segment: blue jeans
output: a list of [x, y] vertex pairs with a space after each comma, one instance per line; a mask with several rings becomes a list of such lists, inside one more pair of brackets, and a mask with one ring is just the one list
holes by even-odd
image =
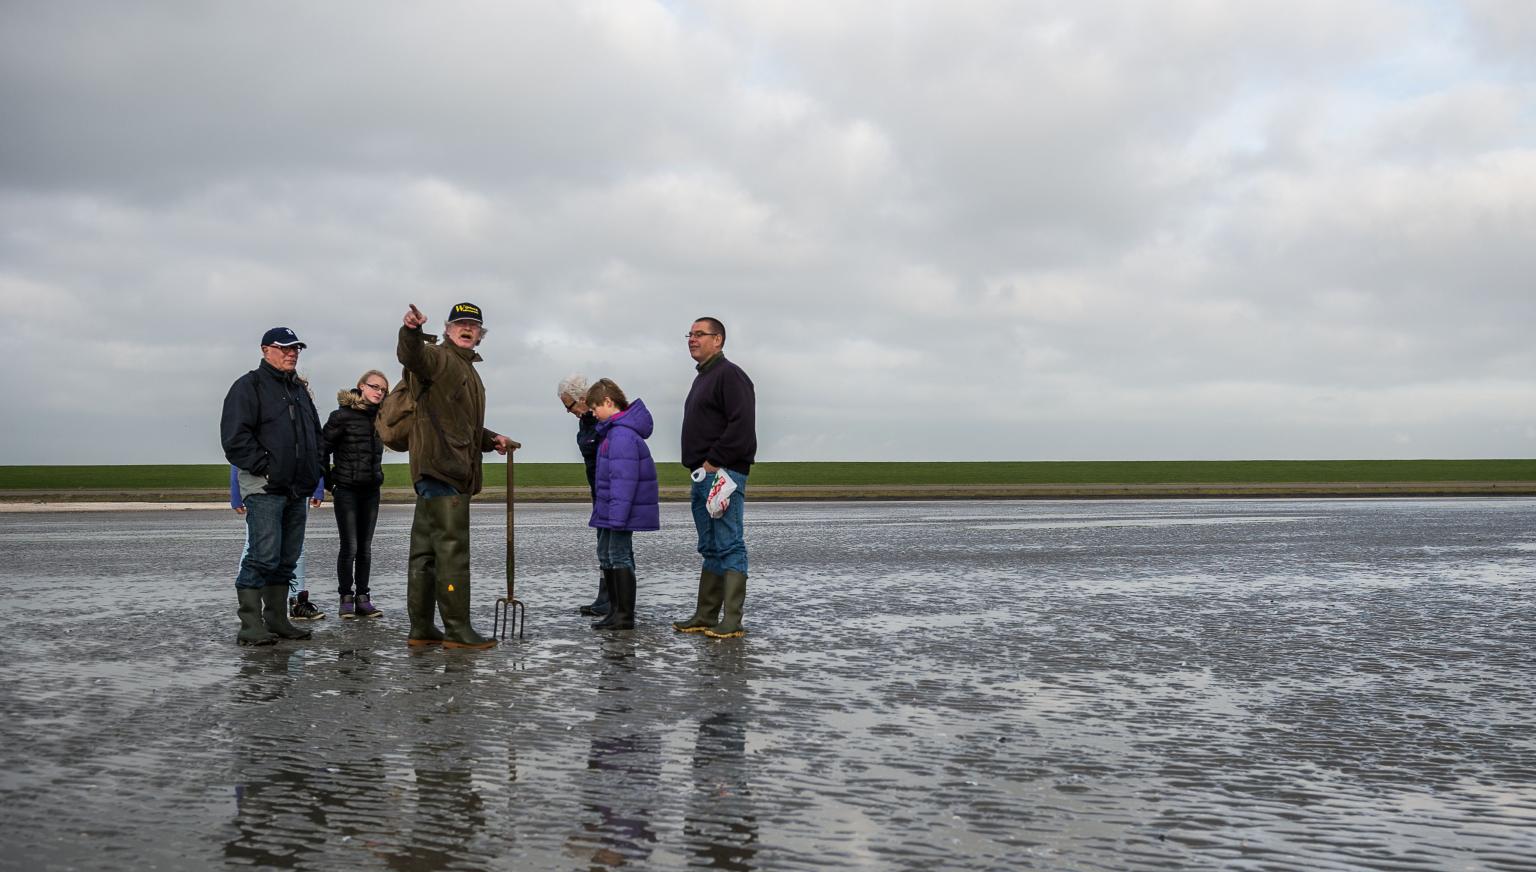
[[434, 478], [424, 476], [421, 480], [417, 481], [414, 487], [417, 494], [423, 498], [434, 498], [459, 495], [459, 493], [453, 486]]
[[295, 577], [296, 564], [302, 555], [307, 514], [307, 497], [297, 497], [274, 494], [253, 494], [245, 500], [248, 546], [235, 582], [236, 588], [260, 588], [278, 585], [289, 586]]
[[598, 528], [597, 535], [597, 554], [601, 568], [605, 570], [624, 568], [635, 570], [632, 542], [633, 532], [629, 531]]
[[[290, 592], [290, 598], [296, 598], [298, 593], [306, 589], [305, 570], [306, 563], [304, 554], [302, 550], [295, 565], [294, 578], [289, 582]], [[248, 524], [246, 537], [240, 560], [242, 566], [250, 550], [250, 533]]]
[[731, 470], [725, 470], [738, 489], [730, 496], [728, 508], [720, 518], [711, 518], [705, 506], [712, 479], [709, 475], [701, 482], [694, 482], [691, 487], [690, 498], [692, 512], [698, 535], [698, 551], [703, 558], [703, 570], [722, 575], [728, 570], [748, 574], [748, 554], [744, 539], [744, 498], [748, 477]]

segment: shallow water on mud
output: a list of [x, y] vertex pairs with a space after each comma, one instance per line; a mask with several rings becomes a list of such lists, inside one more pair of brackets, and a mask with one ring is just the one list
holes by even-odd
[[[0, 601], [9, 620], [0, 656], [0, 868], [584, 869], [649, 868], [1533, 870], [1536, 859], [1536, 500], [1467, 500], [749, 504], [752, 571], [744, 640], [675, 635], [665, 622], [690, 613], [698, 575], [686, 507], [665, 505], [662, 532], [637, 535], [639, 629], [599, 636], [574, 612], [597, 588], [592, 535], [581, 506], [518, 508], [518, 593], [529, 605], [527, 637], [487, 653], [406, 650], [403, 605], [409, 507], [384, 507], [375, 544], [377, 621], [340, 622], [334, 613], [335, 528], [328, 510], [310, 516], [309, 589], [329, 614], [310, 640], [261, 649], [237, 648], [232, 579], [244, 527], [227, 511], [0, 515]], [[474, 512], [476, 623], [485, 632], [504, 579], [504, 509], [490, 504]]]

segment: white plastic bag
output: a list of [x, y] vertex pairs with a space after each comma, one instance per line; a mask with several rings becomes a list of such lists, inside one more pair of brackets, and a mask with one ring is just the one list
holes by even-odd
[[[737, 490], [737, 486], [723, 467], [715, 472], [706, 500], [706, 509], [711, 518], [720, 518], [728, 508], [730, 496]], [[710, 474], [702, 467], [693, 471], [691, 478], [694, 482], [703, 482]]]

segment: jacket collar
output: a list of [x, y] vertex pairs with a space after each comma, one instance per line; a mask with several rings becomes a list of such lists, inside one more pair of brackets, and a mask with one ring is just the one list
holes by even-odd
[[462, 358], [472, 363], [480, 362], [484, 359], [473, 348], [469, 349], [462, 348], [450, 341], [444, 340], [442, 345], [458, 355]]
[[703, 362], [696, 365], [696, 371], [701, 374], [714, 367], [719, 361], [724, 360], [723, 350], [718, 352]]
[[296, 372], [284, 372], [271, 365], [268, 361], [262, 359], [258, 367], [258, 370], [280, 381], [291, 383], [295, 380]]

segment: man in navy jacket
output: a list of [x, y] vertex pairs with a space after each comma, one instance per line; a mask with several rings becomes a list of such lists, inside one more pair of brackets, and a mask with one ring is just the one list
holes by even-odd
[[[748, 557], [744, 537], [744, 502], [747, 480], [757, 450], [754, 384], [742, 369], [722, 355], [727, 331], [718, 319], [706, 317], [694, 321], [686, 338], [697, 374], [685, 402], [681, 436], [681, 460], [686, 468], [695, 471], [690, 503], [698, 534], [698, 550], [703, 559], [696, 610], [691, 618], [672, 624], [680, 632], [703, 632], [712, 638], [732, 638], [746, 634], [741, 622], [748, 575]], [[737, 485], [722, 515], [713, 518], [706, 507], [711, 488], [720, 469]]]
[[294, 626], [287, 617], [287, 591], [303, 546], [308, 500], [322, 476], [320, 421], [306, 385], [296, 372], [299, 353], [306, 347], [289, 327], [274, 327], [261, 337], [262, 363], [235, 381], [225, 398], [221, 420], [221, 440], [227, 461], [239, 469], [238, 482], [246, 510], [249, 549], [235, 580], [241, 625], [238, 640], [241, 645], [271, 645], [277, 638], [308, 639], [311, 634]]

